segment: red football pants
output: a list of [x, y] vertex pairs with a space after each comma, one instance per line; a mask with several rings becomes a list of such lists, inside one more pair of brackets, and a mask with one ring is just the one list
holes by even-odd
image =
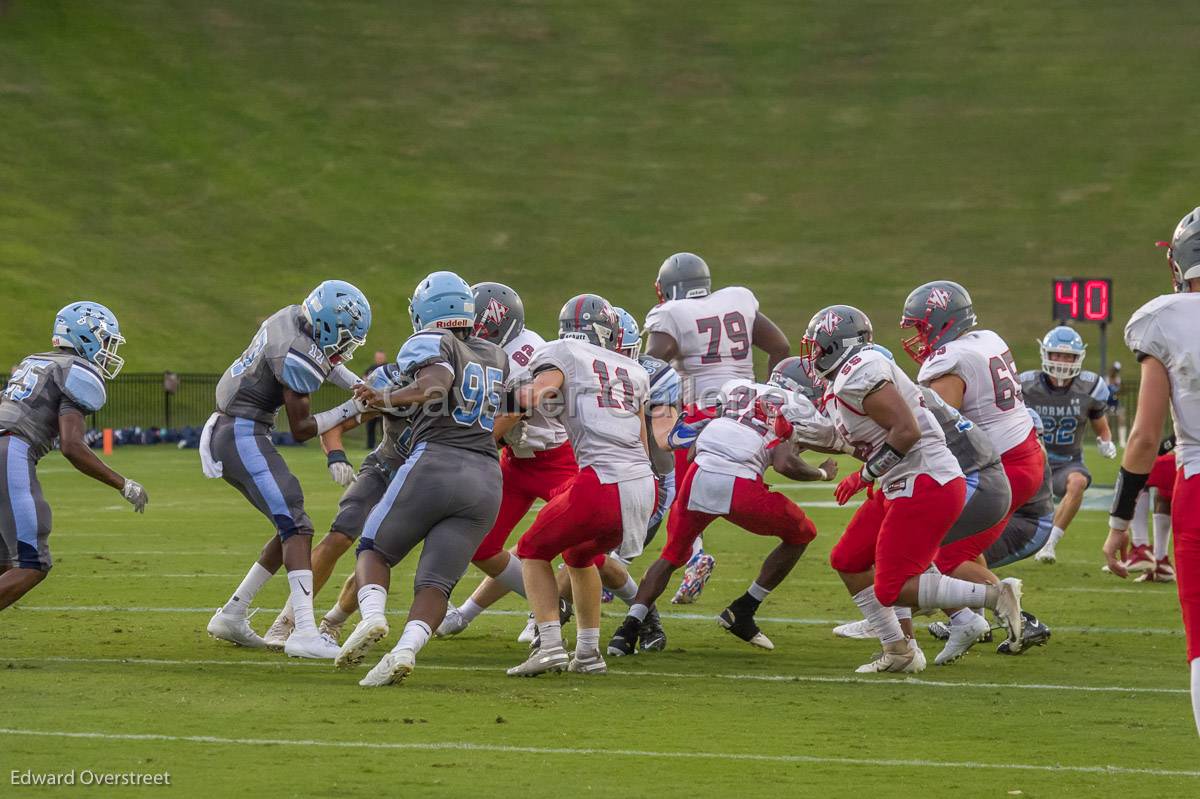
[[1157, 489], [1159, 497], [1168, 502], [1172, 501], [1174, 488], [1177, 477], [1177, 466], [1174, 452], [1169, 452], [1157, 458], [1151, 471], [1145, 487]]
[[933, 561], [941, 541], [961, 512], [966, 496], [966, 481], [960, 477], [941, 485], [929, 475], [916, 476], [912, 496], [887, 500], [880, 491], [875, 491], [857, 511], [831, 553], [830, 564], [839, 573], [861, 573], [875, 568], [874, 588], [878, 601], [885, 606], [894, 605], [906, 580], [924, 572]]
[[503, 484], [501, 504], [494, 525], [479, 546], [471, 560], [477, 562], [493, 557], [502, 551], [513, 529], [524, 517], [536, 499], [548, 500], [579, 472], [571, 444], [565, 443], [550, 450], [535, 451], [533, 458], [517, 458], [506, 448], [501, 452], [500, 461]]
[[1172, 515], [1172, 527], [1177, 585], [1187, 643], [1187, 657], [1189, 662], [1200, 657], [1200, 474], [1186, 479], [1181, 468], [1177, 473], [1173, 494]]
[[596, 556], [605, 554], [620, 545], [624, 534], [618, 483], [602, 484], [592, 467], [585, 467], [578, 472], [547, 504], [538, 514], [533, 523], [517, 543], [518, 558], [550, 561], [560, 554], [569, 567], [582, 568], [592, 565]]
[[[724, 515], [728, 520], [751, 533], [762, 536], [774, 536], [789, 544], [806, 544], [816, 538], [816, 528], [800, 507], [783, 495], [772, 491], [760, 477], [755, 480], [744, 478], [735, 478], [729, 513]], [[693, 463], [688, 470], [679, 493], [680, 506], [672, 511], [668, 519], [666, 543], [660, 557], [678, 567], [685, 565], [690, 557], [693, 543], [718, 515], [687, 510], [693, 481], [699, 467]]]

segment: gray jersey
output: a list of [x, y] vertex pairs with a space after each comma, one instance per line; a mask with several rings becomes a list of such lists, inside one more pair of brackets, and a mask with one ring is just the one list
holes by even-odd
[[311, 394], [321, 386], [333, 368], [309, 331], [300, 306], [293, 305], [280, 310], [263, 322], [247, 349], [222, 375], [216, 390], [216, 408], [226, 415], [248, 419], [273, 425], [278, 411], [283, 404], [283, 393], [285, 388], [299, 394]]
[[944, 402], [933, 390], [922, 386], [920, 390], [923, 396], [925, 404], [942, 428], [946, 441], [946, 445], [954, 456], [965, 474], [980, 471], [992, 465], [1000, 463], [1000, 457], [987, 434], [978, 426], [965, 417], [956, 409]]
[[31, 456], [35, 461], [54, 448], [59, 432], [59, 415], [74, 410], [86, 415], [101, 410], [106, 400], [105, 383], [96, 368], [71, 350], [59, 349], [54, 351], [30, 355], [23, 360], [0, 396], [0, 431], [6, 431], [22, 437], [31, 446]]
[[492, 435], [495, 415], [507, 404], [505, 386], [509, 371], [509, 357], [500, 347], [474, 336], [463, 340], [448, 331], [432, 330], [417, 333], [407, 340], [396, 359], [403, 377], [412, 378], [423, 368], [436, 365], [444, 367], [454, 373], [451, 394], [447, 401], [434, 402], [418, 410], [412, 417], [412, 449], [423, 443], [437, 443], [498, 457], [497, 447]]
[[675, 467], [674, 452], [660, 449], [654, 439], [650, 415], [655, 408], [668, 407], [681, 411], [682, 405], [682, 384], [676, 371], [668, 363], [648, 355], [640, 355], [637, 361], [645, 369], [650, 381], [650, 393], [646, 404], [647, 412], [647, 430], [650, 453], [651, 465], [654, 472], [660, 478], [668, 474], [673, 474]]
[[1020, 376], [1026, 406], [1037, 412], [1042, 420], [1044, 428], [1042, 435], [1050, 462], [1063, 462], [1082, 459], [1082, 435], [1086, 420], [1094, 420], [1105, 416], [1110, 391], [1105, 382], [1095, 372], [1083, 371], [1064, 387], [1055, 387], [1042, 371], [1025, 371]]
[[383, 435], [382, 440], [376, 448], [364, 458], [362, 466], [378, 465], [391, 474], [402, 464], [411, 448], [412, 424], [410, 419], [384, 413], [382, 417]]

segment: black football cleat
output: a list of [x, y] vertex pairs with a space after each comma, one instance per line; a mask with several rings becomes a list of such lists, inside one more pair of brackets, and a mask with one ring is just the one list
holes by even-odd
[[660, 617], [656, 607], [651, 607], [646, 618], [641, 624], [638, 631], [638, 641], [639, 649], [644, 652], [651, 651], [664, 651], [667, 645], [667, 637], [661, 623]]
[[559, 599], [559, 605], [560, 625], [565, 627], [567, 623], [573, 616], [573, 606], [571, 602], [561, 596]]
[[[1022, 651], [1014, 654], [1020, 654], [1033, 646], [1043, 646], [1048, 642], [1051, 636], [1051, 629], [1031, 613], [1021, 610], [1024, 618], [1024, 629], [1022, 639]], [[997, 648], [997, 654], [1012, 655], [1008, 641], [1004, 640]]]
[[614, 657], [631, 656], [635, 654], [641, 622], [632, 616], [627, 616], [612, 637], [607, 646], [607, 654]]
[[722, 611], [717, 620], [719, 625], [740, 639], [754, 646], [773, 651], [774, 645], [768, 637], [764, 635], [756, 624], [753, 611], [746, 607], [741, 607], [735, 602]]

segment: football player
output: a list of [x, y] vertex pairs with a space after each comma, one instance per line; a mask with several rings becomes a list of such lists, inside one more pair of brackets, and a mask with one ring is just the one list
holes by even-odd
[[353, 402], [313, 415], [309, 397], [326, 381], [350, 390], [360, 379], [343, 365], [364, 342], [371, 323], [371, 311], [365, 295], [349, 283], [329, 279], [312, 291], [301, 305], [286, 306], [263, 322], [247, 349], [223, 374], [216, 388], [216, 411], [206, 423], [199, 447], [204, 475], [223, 479], [245, 496], [276, 530], [239, 586], [210, 620], [206, 629], [212, 637], [248, 647], [266, 647], [266, 642], [251, 629], [246, 615], [255, 595], [282, 564], [287, 571], [295, 628], [283, 649], [290, 657], [333, 658], [339, 649], [335, 640], [320, 634], [314, 621], [311, 552], [312, 523], [305, 511], [301, 487], [270, 439], [280, 406], [285, 407], [292, 437], [299, 443], [321, 434], [362, 410]]
[[1046, 459], [1023, 400], [1018, 371], [1007, 344], [993, 331], [976, 330], [977, 321], [970, 296], [962, 286], [949, 280], [929, 282], [913, 290], [905, 301], [900, 328], [914, 328], [915, 334], [902, 342], [906, 351], [921, 365], [917, 381], [933, 389], [945, 401], [987, 434], [999, 456], [1010, 486], [1011, 500], [1008, 514], [988, 531], [940, 547], [934, 564], [941, 573], [976, 582], [993, 583], [996, 578], [977, 560], [1003, 532], [1009, 515], [1032, 498], [1040, 486]]
[[51, 510], [41, 491], [36, 472], [38, 461], [58, 443], [64, 457], [80, 472], [119, 491], [137, 512], [143, 512], [148, 500], [144, 487], [109, 468], [85, 443], [86, 415], [100, 411], [106, 400], [105, 380], [113, 380], [124, 365], [117, 348], [124, 343], [117, 320], [109, 309], [95, 301], [72, 302], [57, 313], [52, 329], [51, 350], [23, 358], [0, 396], [0, 511], [0, 610], [14, 603], [45, 578], [53, 564], [47, 541], [51, 531]]
[[390, 632], [385, 613], [391, 569], [419, 544], [423, 544], [414, 579], [414, 594], [404, 629], [397, 643], [358, 684], [374, 688], [402, 682], [413, 670], [416, 657], [446, 613], [448, 597], [496, 518], [501, 498], [501, 475], [493, 432], [496, 416], [504, 405], [509, 359], [501, 348], [474, 335], [475, 318], [473, 294], [469, 285], [453, 272], [433, 272], [418, 284], [409, 306], [414, 333], [396, 356], [403, 380], [412, 381], [403, 389], [380, 392], [364, 385], [356, 389], [357, 398], [376, 408], [413, 407], [411, 450], [393, 476], [383, 497], [368, 515], [357, 547], [356, 578], [361, 619], [334, 660], [339, 669], [359, 664], [370, 649]]
[[[1170, 559], [1171, 512], [1175, 477], [1178, 468], [1174, 450], [1177, 439], [1172, 435], [1162, 441], [1159, 452], [1146, 484], [1146, 488], [1139, 498], [1139, 506], [1145, 506], [1142, 512], [1142, 534], [1140, 543], [1144, 546], [1148, 544], [1149, 537], [1145, 525], [1146, 512], [1150, 510], [1149, 490], [1154, 488], [1153, 509], [1153, 520], [1155, 569], [1143, 571], [1136, 581], [1149, 582], [1175, 582], [1175, 570]], [[1138, 544], [1136, 528], [1134, 534], [1134, 550]]]
[[667, 524], [667, 542], [658, 560], [646, 571], [628, 615], [608, 643], [607, 652], [614, 656], [633, 655], [640, 635], [640, 628], [675, 570], [687, 563], [694, 542], [715, 519], [723, 517], [753, 534], [780, 538], [780, 542], [764, 561], [759, 574], [744, 594], [724, 609], [717, 620], [722, 627], [748, 644], [770, 650], [775, 646], [759, 628], [754, 617], [762, 601], [784, 581], [817, 533], [815, 527], [803, 511], [785, 495], [770, 490], [762, 477], [769, 464], [781, 474], [795, 480], [832, 480], [836, 475], [836, 461], [828, 459], [817, 469], [802, 461], [790, 440], [772, 448], [778, 414], [810, 418], [818, 413], [809, 401], [780, 385], [792, 377], [774, 373], [770, 384], [758, 384], [748, 380], [730, 380], [723, 386], [718, 415], [700, 431], [694, 443], [694, 458], [680, 488], [680, 504], [672, 511]]
[[868, 495], [833, 548], [830, 561], [883, 646], [880, 657], [858, 668], [859, 672], [915, 672], [924, 669], [925, 659], [914, 639], [907, 638], [892, 606], [939, 608], [987, 607], [996, 610], [1019, 647], [1021, 637], [1020, 582], [1009, 579], [997, 585], [968, 582], [930, 569], [942, 541], [960, 515], [965, 503], [967, 488], [962, 469], [947, 447], [941, 427], [925, 405], [920, 391], [885, 352], [870, 346], [874, 336], [869, 319], [857, 308], [837, 304], [821, 310], [810, 320], [802, 349], [811, 369], [828, 383], [824, 404], [841, 437], [853, 447], [865, 466], [841, 480], [834, 495], [843, 506], [855, 494], [867, 488]]
[[[733, 285], [713, 292], [709, 267], [700, 256], [684, 252], [671, 255], [661, 264], [655, 284], [659, 304], [647, 315], [645, 328], [648, 333], [646, 354], [672, 364], [683, 381], [683, 416], [687, 424], [713, 415], [721, 386], [730, 379], [754, 380], [752, 348], [759, 348], [768, 354], [768, 372], [789, 355], [790, 347], [787, 337], [760, 309], [755, 295], [747, 288]], [[697, 549], [687, 565], [684, 580], [672, 602], [694, 603], [715, 564], [713, 558], [703, 552], [701, 539], [697, 539]], [[686, 450], [675, 452], [675, 481], [678, 486], [688, 469]]]
[[[1082, 446], [1082, 428], [1087, 420], [1098, 437], [1098, 450], [1105, 458], [1115, 458], [1117, 453], [1106, 417], [1109, 389], [1099, 374], [1082, 369], [1087, 347], [1077, 332], [1065, 326], [1052, 328], [1039, 342], [1042, 364], [1041, 371], [1026, 371], [1019, 376], [1026, 404], [1038, 414], [1043, 424], [1043, 438], [1051, 470], [1053, 494], [1059, 502], [1049, 540], [1035, 556], [1038, 562], [1055, 563], [1056, 547], [1079, 509], [1086, 489], [1091, 483], [1091, 475], [1083, 461]], [[1147, 546], [1135, 550], [1137, 572], [1154, 568], [1154, 560]]]
[[[338, 561], [354, 544], [361, 533], [367, 515], [383, 496], [391, 476], [399, 468], [407, 454], [411, 435], [411, 414], [405, 409], [393, 408], [382, 411], [367, 411], [344, 421], [321, 435], [321, 443], [327, 454], [327, 465], [332, 478], [345, 489], [339, 501], [338, 510], [329, 532], [312, 551], [313, 596], [320, 592]], [[342, 445], [342, 435], [362, 423], [382, 415], [382, 435], [379, 445], [364, 458], [357, 473], [352, 468]], [[342, 626], [356, 607], [356, 589], [352, 574], [343, 586], [339, 600], [320, 620], [318, 630], [336, 641], [340, 640]], [[277, 651], [282, 651], [295, 626], [290, 597], [264, 637], [267, 647]], [[366, 379], [367, 385], [380, 392], [401, 388], [404, 382], [397, 364], [389, 363], [373, 370]]]
[[[510, 676], [528, 676], [564, 670], [589, 674], [603, 674], [607, 668], [599, 649], [601, 586], [594, 559], [616, 549], [627, 559], [641, 551], [655, 499], [655, 485], [649, 460], [644, 408], [650, 391], [648, 374], [637, 362], [615, 351], [621, 345], [620, 324], [610, 304], [598, 295], [584, 294], [570, 299], [559, 313], [559, 339], [536, 351], [531, 367], [534, 381], [519, 388], [518, 399], [521, 408], [543, 407], [553, 397], [559, 405], [581, 470], [544, 507], [518, 543], [517, 554], [522, 559], [526, 592], [538, 626], [538, 646], [525, 662], [508, 670]], [[570, 572], [578, 632], [574, 659], [569, 658], [563, 645], [559, 615], [559, 592], [550, 561], [561, 554]]]
[[[565, 426], [556, 416], [535, 408], [503, 436], [500, 462], [503, 484], [502, 502], [495, 523], [473, 556], [472, 562], [487, 575], [471, 596], [459, 607], [450, 607], [436, 633], [439, 637], [456, 635], [463, 630], [481, 613], [511, 590], [525, 597], [521, 560], [505, 549], [509, 535], [537, 500], [547, 500], [579, 471]], [[546, 342], [540, 335], [526, 327], [523, 303], [516, 291], [502, 284], [485, 281], [472, 287], [475, 306], [475, 335], [503, 348], [509, 359], [511, 385], [531, 382], [530, 367], [535, 354]]]
[[1122, 577], [1128, 574], [1120, 560], [1129, 546], [1128, 525], [1138, 496], [1145, 485], [1155, 462], [1167, 409], [1171, 409], [1177, 443], [1175, 452], [1178, 469], [1172, 499], [1172, 517], [1177, 579], [1190, 665], [1192, 702], [1198, 730], [1200, 726], [1200, 206], [1179, 221], [1167, 251], [1176, 293], [1156, 297], [1134, 313], [1125, 330], [1125, 343], [1137, 356], [1141, 369], [1137, 409], [1120, 470], [1110, 520], [1110, 532], [1103, 548], [1110, 570]]

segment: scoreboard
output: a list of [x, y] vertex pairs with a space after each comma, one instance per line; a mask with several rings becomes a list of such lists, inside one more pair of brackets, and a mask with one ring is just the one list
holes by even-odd
[[1057, 322], [1095, 322], [1104, 325], [1112, 321], [1112, 278], [1073, 277], [1071, 278], [1053, 278], [1052, 283], [1052, 319]]

